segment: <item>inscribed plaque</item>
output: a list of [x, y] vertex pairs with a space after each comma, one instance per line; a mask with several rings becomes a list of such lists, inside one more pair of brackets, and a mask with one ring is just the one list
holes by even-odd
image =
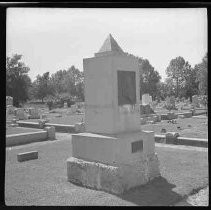
[[129, 71], [117, 71], [118, 87], [118, 105], [131, 104], [136, 104], [136, 76], [135, 72]]

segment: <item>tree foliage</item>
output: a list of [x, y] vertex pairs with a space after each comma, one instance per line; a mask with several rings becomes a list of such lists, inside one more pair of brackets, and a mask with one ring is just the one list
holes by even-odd
[[59, 101], [57, 100], [62, 100], [62, 101], [70, 99], [75, 98], [82, 100], [84, 100], [84, 76], [83, 72], [80, 72], [76, 67], [72, 66], [66, 70], [60, 70], [50, 76], [48, 71], [42, 75], [43, 76], [38, 75], [36, 80], [35, 81], [32, 85], [33, 87], [31, 91], [35, 98], [44, 100], [45, 99], [50, 99], [54, 98], [54, 100]]
[[197, 77], [197, 73], [196, 69], [191, 67], [191, 65], [187, 62], [186, 62], [183, 68], [182, 77], [181, 90], [180, 97], [189, 97], [191, 102], [192, 100], [192, 96], [198, 93], [198, 86]]
[[180, 86], [182, 82], [183, 78], [183, 70], [185, 63], [185, 61], [183, 57], [179, 56], [180, 57], [176, 57], [176, 58], [171, 60], [169, 65], [166, 70], [167, 77], [171, 78], [176, 84], [176, 95], [178, 98]]
[[140, 96], [141, 96], [146, 93], [149, 93], [152, 97], [154, 100], [158, 92], [158, 85], [160, 81], [161, 78], [159, 74], [150, 63], [147, 59], [138, 58], [139, 63], [140, 79]]
[[175, 93], [171, 92], [177, 97], [189, 97], [192, 102], [192, 96], [199, 93], [198, 92], [197, 70], [198, 72], [197, 68], [192, 68], [191, 65], [180, 56], [173, 59], [171, 60], [169, 65], [166, 70], [166, 72], [169, 80], [170, 78], [173, 86], [175, 85], [176, 87], [176, 91]]
[[53, 94], [52, 87], [51, 89], [50, 77], [49, 72], [44, 73], [41, 77], [41, 75], [37, 75], [36, 80], [35, 80], [33, 85], [34, 89], [34, 94], [35, 98], [40, 99], [43, 101], [43, 100], [46, 96], [51, 95]]
[[196, 65], [195, 66], [194, 68], [197, 73], [197, 79], [199, 86], [198, 85], [200, 93], [203, 94], [207, 95], [208, 83], [207, 85], [208, 79], [208, 72], [207, 65], [208, 65], [207, 61], [208, 63], [207, 52], [206, 55], [203, 57], [202, 62]]
[[6, 95], [12, 96], [13, 97], [13, 101], [15, 106], [19, 106], [20, 101], [21, 102], [25, 102], [28, 98], [28, 91], [31, 84], [31, 80], [28, 75], [30, 68], [26, 66], [23, 62], [21, 62], [22, 55], [16, 54], [11, 57], [7, 57], [6, 60]]

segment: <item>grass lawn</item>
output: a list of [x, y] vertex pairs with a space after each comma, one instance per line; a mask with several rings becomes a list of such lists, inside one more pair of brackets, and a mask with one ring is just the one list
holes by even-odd
[[[184, 196], [196, 189], [202, 188], [208, 185], [208, 154], [206, 148], [200, 151], [187, 149], [178, 149], [178, 146], [169, 148], [160, 146], [155, 148], [160, 162], [161, 177], [156, 179], [149, 184], [135, 189], [121, 196], [114, 195], [101, 191], [97, 191], [74, 185], [67, 181], [66, 161], [71, 155], [71, 134], [57, 134], [57, 139], [67, 138], [65, 140], [34, 143], [35, 144], [14, 147], [6, 149], [5, 187], [5, 201], [6, 205], [48, 205], [52, 206], [73, 205], [108, 205], [132, 205], [151, 206], [170, 205], [180, 200]], [[17, 153], [31, 151], [36, 149], [39, 153], [39, 159], [20, 163], [17, 160]]]
[[[141, 128], [143, 130], [150, 130], [155, 132], [155, 134], [161, 134], [161, 129], [164, 128], [165, 128], [167, 132], [177, 132], [181, 135], [180, 136], [186, 137], [199, 138], [208, 138], [208, 126], [204, 124], [207, 123], [207, 118], [186, 118], [182, 119], [176, 119], [177, 123], [176, 124], [168, 123], [168, 121], [167, 120], [154, 124], [150, 124], [142, 125]], [[181, 129], [180, 131], [177, 127], [178, 127], [178, 125]]]
[[[201, 118], [197, 117], [199, 118], [192, 118], [176, 119], [177, 123], [178, 124], [172, 124], [167, 122], [167, 120], [155, 124], [151, 124], [141, 125], [141, 129], [143, 130], [154, 131], [156, 135], [157, 134], [161, 134], [161, 128], [165, 128], [167, 132], [179, 132], [180, 136], [198, 138], [208, 138], [208, 127], [204, 124], [207, 122], [207, 118]], [[72, 115], [62, 114], [62, 117], [54, 117], [58, 115], [58, 113], [51, 113], [48, 115], [49, 123], [62, 124], [73, 125], [78, 122], [85, 120], [85, 115], [77, 115], [79, 114]], [[28, 121], [38, 122], [37, 118], [32, 120], [25, 120]], [[178, 125], [181, 129], [182, 130], [177, 129]]]
[[6, 130], [6, 135], [17, 134], [21, 133], [25, 133], [32, 132], [41, 131], [42, 129], [27, 128], [21, 127], [8, 127]]
[[[155, 113], [158, 114], [167, 114], [169, 111], [167, 109], [161, 108], [157, 108], [156, 110], [155, 108]], [[174, 112], [176, 114], [190, 112], [190, 109], [185, 109], [183, 110], [172, 110], [172, 112]], [[197, 110], [196, 108], [195, 113], [201, 113], [205, 111], [207, 109], [199, 109]]]
[[[70, 125], [74, 125], [76, 123], [81, 122], [85, 120], [85, 115], [83, 114], [80, 115], [80, 114], [69, 115], [65, 113], [61, 113], [62, 115], [62, 117], [55, 117], [59, 115], [58, 113], [50, 113], [48, 114], [47, 115], [47, 119], [49, 119], [49, 123], [62, 124]], [[38, 119], [31, 119], [27, 120], [23, 120], [25, 121], [32, 122], [38, 122]]]

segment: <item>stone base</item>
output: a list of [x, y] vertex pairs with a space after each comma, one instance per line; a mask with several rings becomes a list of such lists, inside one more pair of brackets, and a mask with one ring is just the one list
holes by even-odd
[[112, 193], [117, 194], [121, 194], [134, 187], [146, 184], [147, 183], [154, 178], [160, 176], [158, 159], [156, 154], [152, 154], [150, 155], [143, 156], [140, 160], [134, 163], [133, 165], [129, 164], [121, 164], [109, 165], [97, 162], [84, 160], [72, 157], [67, 160], [67, 171], [68, 181], [87, 187]]

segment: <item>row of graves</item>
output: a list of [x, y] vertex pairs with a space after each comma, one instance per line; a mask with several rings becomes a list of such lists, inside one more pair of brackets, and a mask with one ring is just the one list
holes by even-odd
[[39, 109], [33, 108], [17, 108], [13, 106], [13, 97], [9, 96], [6, 96], [6, 114], [7, 118], [5, 119], [7, 119], [9, 115], [13, 115], [13, 116], [15, 115], [17, 119], [21, 120], [30, 119], [39, 119], [40, 117], [38, 110]]
[[[191, 104], [190, 100], [184, 98], [180, 99], [176, 98], [173, 96], [167, 96], [166, 100], [159, 103], [156, 101], [152, 101], [152, 97], [148, 94], [144, 94], [143, 96], [142, 94], [142, 102], [140, 105], [141, 124], [154, 123], [159, 122], [162, 120], [171, 120], [177, 118], [177, 116], [174, 111], [181, 111], [181, 113], [177, 115], [179, 118], [183, 118], [182, 111], [182, 109], [184, 113], [184, 109], [185, 110], [189, 111], [191, 116], [194, 115], [196, 110], [199, 109], [207, 109], [207, 97], [202, 95], [198, 96], [196, 95], [192, 96], [192, 102]], [[155, 109], [158, 110], [168, 110], [167, 114], [156, 114]]]
[[[9, 123], [15, 120], [15, 121], [20, 120], [37, 119], [41, 119], [46, 120], [48, 112], [44, 112], [43, 110], [33, 107], [27, 108], [17, 108], [13, 106], [13, 98], [9, 96], [6, 96], [6, 115], [7, 123]], [[78, 106], [79, 105], [75, 104], [68, 108], [68, 113], [70, 114], [74, 114], [79, 112], [78, 110]], [[64, 108], [67, 108], [66, 104], [65, 103]], [[60, 117], [63, 115], [59, 115]]]

